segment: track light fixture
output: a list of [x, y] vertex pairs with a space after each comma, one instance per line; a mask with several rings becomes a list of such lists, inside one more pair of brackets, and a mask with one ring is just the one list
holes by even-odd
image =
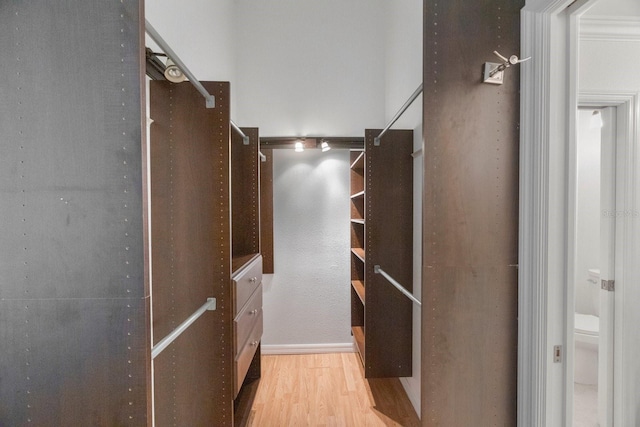
[[323, 140], [321, 143], [321, 148], [322, 152], [325, 152], [330, 150], [331, 148], [328, 143], [328, 142]]
[[303, 152], [304, 150], [304, 146], [302, 142], [300, 141], [299, 141], [295, 143], [295, 152]]
[[167, 58], [166, 64], [166, 68], [164, 74], [166, 79], [174, 83], [179, 83], [185, 81], [186, 77], [180, 68], [175, 64], [171, 58]]

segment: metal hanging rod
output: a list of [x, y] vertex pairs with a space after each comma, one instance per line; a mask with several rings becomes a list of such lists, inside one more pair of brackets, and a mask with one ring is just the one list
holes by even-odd
[[158, 45], [164, 52], [180, 69], [189, 80], [194, 87], [203, 95], [206, 101], [206, 108], [215, 108], [215, 97], [208, 92], [204, 87], [196, 78], [177, 55], [170, 47], [153, 27], [148, 20], [145, 20], [145, 26], [146, 32]]
[[233, 120], [230, 120], [230, 123], [233, 129], [241, 135], [243, 139], [243, 144], [245, 145], [249, 145], [250, 143], [250, 139], [237, 125]]
[[379, 265], [374, 265], [374, 273], [380, 274], [385, 278], [395, 287], [406, 296], [410, 299], [416, 304], [421, 307], [421, 302], [416, 298], [398, 282], [383, 270], [381, 269]]
[[212, 311], [216, 310], [216, 298], [207, 298], [207, 302], [203, 305], [188, 318], [152, 348], [151, 354], [153, 359], [157, 356], [179, 336], [196, 320], [207, 311]]
[[379, 147], [381, 138], [402, 115], [419, 95], [423, 92], [423, 83], [421, 83], [411, 96], [400, 109], [378, 136], [374, 138], [374, 145]]

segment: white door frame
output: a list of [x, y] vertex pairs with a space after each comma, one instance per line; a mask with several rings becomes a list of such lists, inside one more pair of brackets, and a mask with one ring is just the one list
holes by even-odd
[[[521, 69], [520, 193], [518, 379], [518, 426], [561, 426], [567, 423], [567, 363], [553, 363], [554, 347], [559, 346], [566, 352], [571, 342], [567, 312], [569, 296], [566, 284], [573, 274], [567, 266], [573, 265], [572, 243], [575, 232], [569, 224], [570, 214], [575, 207], [575, 196], [567, 193], [575, 177], [575, 143], [567, 143], [575, 140], [576, 116], [578, 101], [577, 71], [578, 16], [593, 0], [528, 0], [521, 13], [522, 46], [520, 56], [532, 56], [532, 61]], [[638, 94], [612, 94], [626, 99], [619, 104], [627, 105], [626, 126], [618, 129], [625, 129], [629, 136], [623, 174], [622, 197], [629, 202], [629, 209], [633, 209], [637, 200], [638, 175], [633, 169], [640, 164], [637, 137], [639, 117]], [[620, 262], [633, 260], [640, 252], [632, 237], [622, 242]], [[616, 378], [616, 393], [634, 390], [621, 373], [620, 381]], [[623, 366], [624, 351], [622, 342], [616, 342], [616, 365]], [[634, 236], [636, 230], [630, 220], [621, 227], [623, 236]], [[616, 324], [624, 325], [622, 304], [616, 305]], [[622, 398], [615, 400], [615, 414], [624, 414]], [[622, 331], [624, 341], [631, 339], [630, 331]], [[622, 289], [616, 293], [616, 304], [623, 295]], [[617, 277], [620, 286], [626, 282], [625, 277]], [[616, 423], [624, 420], [618, 416]]]
[[532, 60], [521, 67], [520, 187], [519, 278], [518, 400], [518, 426], [560, 426], [564, 424], [565, 402], [565, 371], [562, 363], [553, 363], [554, 345], [567, 349], [565, 305], [568, 256], [568, 208], [566, 191], [569, 175], [566, 170], [567, 148], [566, 140], [570, 140], [575, 116], [568, 113], [577, 107], [577, 85], [574, 73], [570, 72], [578, 61], [569, 59], [570, 42], [577, 39], [569, 37], [569, 22], [565, 10], [572, 0], [529, 0], [521, 13], [521, 57], [531, 56]]
[[[598, 92], [580, 92], [579, 97], [579, 107], [616, 107], [615, 164], [615, 196], [616, 204], [614, 212], [607, 212], [615, 222], [615, 273], [616, 291], [603, 302], [608, 305], [608, 309], [614, 311], [613, 325], [607, 324], [606, 319], [600, 319], [600, 329], [607, 328], [609, 332], [609, 345], [613, 344], [613, 359], [609, 359], [608, 363], [613, 365], [613, 378], [608, 378], [609, 386], [613, 383], [613, 391], [608, 386], [603, 386], [615, 396], [632, 393], [627, 384], [632, 376], [626, 373], [628, 366], [623, 362], [625, 354], [630, 353], [624, 347], [629, 344], [628, 335], [638, 328], [623, 321], [625, 312], [624, 298], [625, 282], [629, 282], [627, 265], [637, 262], [637, 252], [633, 248], [634, 231], [628, 227], [632, 224], [624, 219], [634, 215], [634, 211], [626, 207], [633, 198], [634, 188], [637, 187], [634, 170], [638, 168], [637, 151], [637, 133], [640, 110], [640, 94], [633, 92], [619, 92], [602, 91]], [[633, 425], [623, 410], [625, 400], [613, 398], [613, 407], [607, 407], [608, 414], [605, 419], [613, 419], [613, 425], [618, 426]], [[603, 427], [611, 425], [600, 423]], [[599, 411], [606, 409], [600, 406]]]

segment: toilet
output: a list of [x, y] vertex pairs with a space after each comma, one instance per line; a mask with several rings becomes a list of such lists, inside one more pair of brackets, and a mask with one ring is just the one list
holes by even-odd
[[575, 313], [574, 330], [575, 349], [574, 358], [574, 381], [579, 384], [594, 385], [598, 384], [598, 355], [599, 333], [599, 318], [593, 315]]

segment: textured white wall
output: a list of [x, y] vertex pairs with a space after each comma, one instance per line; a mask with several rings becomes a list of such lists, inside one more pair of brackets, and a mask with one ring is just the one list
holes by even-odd
[[244, 125], [259, 126], [263, 136], [363, 136], [365, 127], [382, 126], [384, 119], [384, 0], [236, 0], [236, 12], [237, 72], [239, 85], [233, 89], [238, 93], [238, 122]]
[[264, 276], [264, 322], [263, 349], [267, 352], [275, 346], [280, 349], [287, 346], [298, 350], [310, 345], [318, 348], [317, 344], [336, 344], [343, 347], [352, 347], [352, 338], [350, 332], [350, 287], [349, 171], [349, 152], [345, 150], [332, 150], [324, 153], [319, 150], [310, 150], [300, 153], [285, 149], [276, 149], [274, 153], [274, 224], [275, 274]]

